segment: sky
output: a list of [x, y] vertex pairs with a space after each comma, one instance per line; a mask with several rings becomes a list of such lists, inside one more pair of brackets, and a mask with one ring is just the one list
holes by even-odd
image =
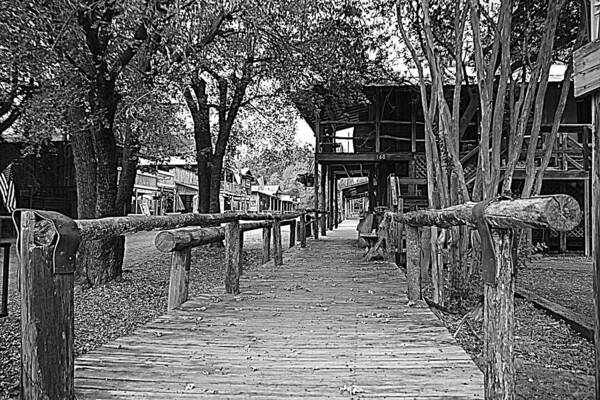
[[312, 130], [308, 124], [302, 117], [298, 117], [296, 124], [296, 138], [297, 142], [301, 145], [306, 144], [310, 144], [314, 147], [315, 142], [315, 138], [314, 134]]

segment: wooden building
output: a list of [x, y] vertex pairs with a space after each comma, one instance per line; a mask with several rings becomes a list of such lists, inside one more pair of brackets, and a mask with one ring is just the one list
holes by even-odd
[[251, 190], [252, 196], [249, 211], [256, 212], [286, 212], [295, 210], [297, 204], [290, 196], [282, 194], [279, 185], [252, 185]]
[[[338, 215], [346, 205], [344, 199], [338, 199], [337, 181], [345, 177], [368, 177], [368, 184], [363, 186], [371, 212], [378, 207], [390, 207], [387, 180], [392, 173], [397, 177], [405, 211], [427, 207], [427, 188], [424, 140], [424, 118], [418, 91], [413, 86], [372, 86], [363, 89], [369, 103], [340, 107], [329, 104], [309, 123], [315, 132], [317, 144], [315, 158], [321, 172], [316, 179], [321, 181], [315, 186], [318, 203]], [[589, 249], [589, 216], [590, 200], [589, 195], [590, 149], [591, 145], [590, 130], [591, 119], [589, 102], [577, 102], [571, 94], [568, 99], [551, 162], [546, 172], [542, 193], [567, 193], [576, 198], [585, 212], [586, 217], [578, 228], [566, 234], [560, 235], [549, 232], [534, 232], [534, 240], [543, 241], [550, 246], [562, 249]], [[476, 116], [470, 124], [460, 142], [460, 154], [468, 185], [472, 187], [475, 179], [478, 155], [478, 121]], [[560, 91], [559, 83], [550, 83], [544, 109], [542, 130], [549, 130]], [[526, 172], [524, 168], [525, 152], [515, 172], [514, 186], [517, 194]], [[506, 152], [503, 152], [502, 166], [506, 164]], [[540, 139], [540, 155], [544, 144]], [[359, 197], [357, 193], [353, 193], [354, 199]]]

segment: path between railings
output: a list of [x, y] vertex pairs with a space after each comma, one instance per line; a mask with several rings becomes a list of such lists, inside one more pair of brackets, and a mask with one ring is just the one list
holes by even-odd
[[483, 399], [483, 377], [473, 362], [429, 309], [407, 307], [407, 284], [403, 273], [393, 264], [385, 262], [367, 262], [362, 259], [362, 250], [356, 247], [356, 221], [349, 220], [320, 240], [309, 240], [306, 248], [294, 247], [284, 254], [284, 265], [275, 267], [272, 261], [244, 272], [240, 284], [241, 294], [224, 296], [223, 291], [192, 298], [176, 310], [140, 328], [132, 335], [118, 339], [76, 359], [75, 383], [77, 398], [81, 399], [268, 398], [339, 398]]

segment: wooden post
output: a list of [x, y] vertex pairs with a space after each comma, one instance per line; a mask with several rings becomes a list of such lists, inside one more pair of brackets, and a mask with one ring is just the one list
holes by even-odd
[[281, 225], [281, 221], [278, 219], [273, 220], [273, 241], [274, 257], [274, 261], [275, 265], [283, 265], [282, 248]]
[[8, 316], [8, 300], [9, 266], [10, 262], [9, 261], [10, 249], [11, 243], [2, 243], [0, 247], [4, 248], [3, 257], [3, 268], [1, 288], [2, 294], [2, 298], [0, 301], [1, 306], [0, 313], [0, 317]]
[[[315, 111], [315, 149], [314, 172], [314, 209], [319, 210], [321, 205], [323, 208], [323, 202], [321, 199], [322, 193], [320, 193], [320, 189], [321, 183], [319, 179], [319, 168], [318, 155], [320, 151], [320, 118], [319, 111]], [[315, 213], [314, 232], [314, 238], [318, 239], [319, 234], [318, 229], [318, 221], [319, 215]]]
[[191, 248], [189, 247], [183, 250], [173, 251], [172, 254], [168, 300], [168, 312], [178, 307], [188, 299], [189, 276], [190, 266], [190, 260]]
[[385, 231], [386, 229], [385, 236], [385, 260], [389, 262], [395, 262], [395, 258], [397, 239], [396, 235], [397, 233], [397, 228], [398, 223], [392, 219], [386, 221]]
[[290, 224], [289, 242], [289, 246], [290, 248], [294, 246], [295, 246], [296, 240], [296, 228], [297, 224], [296, 220], [292, 220]]
[[[600, 199], [600, 93], [596, 92], [593, 98], [593, 106], [595, 115], [594, 122], [594, 128], [592, 154], [592, 208], [591, 212], [592, 220], [592, 232], [591, 230], [592, 244], [593, 276], [594, 310], [594, 320], [595, 366], [595, 379], [596, 397], [600, 396], [600, 205], [598, 199]], [[596, 14], [592, 12], [592, 18], [597, 18]]]
[[420, 253], [421, 249], [418, 227], [407, 225], [406, 228], [406, 260], [407, 270], [408, 296], [408, 301], [416, 301], [421, 299]]
[[590, 183], [587, 177], [584, 181], [584, 248], [585, 256], [591, 256], [591, 232], [590, 205]]
[[271, 227], [264, 227], [262, 233], [262, 264], [263, 264], [267, 263], [270, 259], [270, 253], [271, 231]]
[[334, 176], [333, 186], [334, 194], [334, 227], [336, 230], [339, 226], [340, 218], [339, 205], [338, 186], [336, 177]]
[[[327, 211], [326, 192], [326, 186], [327, 166], [323, 165], [322, 168], [321, 180], [320, 197], [321, 208], [323, 211]], [[317, 216], [320, 221], [320, 232], [321, 236], [326, 236], [326, 222], [327, 213], [323, 214], [317, 214]]]
[[316, 241], [319, 237], [319, 217], [320, 219], [318, 212], [315, 212], [315, 215], [313, 219], [313, 228], [314, 238]]
[[368, 197], [369, 203], [368, 210], [370, 213], [374, 212], [376, 203], [375, 188], [375, 173], [373, 165], [369, 170], [368, 181]]
[[428, 281], [432, 280], [430, 271], [431, 261], [431, 229], [429, 226], [425, 226], [420, 229], [421, 250], [420, 269], [421, 283], [427, 277]]
[[486, 400], [513, 400], [515, 395], [515, 376], [513, 346], [514, 310], [514, 292], [515, 288], [514, 269], [514, 261], [512, 256], [513, 244], [512, 230], [492, 229], [492, 240], [495, 253], [495, 283], [484, 283], [484, 349], [485, 371], [484, 383]]
[[240, 226], [238, 221], [234, 221], [225, 225], [225, 244], [226, 258], [225, 287], [226, 293], [237, 294], [239, 293], [239, 281], [241, 273], [241, 256], [240, 237]]
[[330, 166], [328, 169], [328, 221], [327, 226], [328, 230], [333, 230], [335, 223], [336, 215], [335, 217], [334, 197], [333, 170]]
[[306, 214], [303, 213], [300, 217], [298, 234], [301, 248], [305, 248], [306, 246], [306, 238], [307, 234], [306, 229], [307, 229], [306, 218]]
[[73, 349], [74, 327], [74, 273], [54, 273], [54, 245], [39, 245], [34, 242], [35, 213], [25, 210], [21, 215], [20, 250], [21, 318], [21, 400], [74, 399], [74, 354]]
[[567, 233], [565, 232], [559, 232], [559, 252], [563, 253], [566, 252], [567, 248]]

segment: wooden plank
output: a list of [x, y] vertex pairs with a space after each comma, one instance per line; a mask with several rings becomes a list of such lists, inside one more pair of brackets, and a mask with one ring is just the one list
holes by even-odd
[[588, 325], [582, 317], [569, 309], [563, 306], [523, 288], [517, 288], [515, 295], [523, 298], [529, 301], [539, 308], [540, 308], [548, 312], [554, 316], [563, 320], [575, 330], [588, 340], [593, 341], [594, 339], [594, 331], [593, 327]]
[[351, 220], [344, 222], [323, 241], [307, 241], [305, 249], [297, 246], [284, 253], [285, 266], [274, 268], [269, 264], [254, 267], [241, 277], [239, 294], [208, 293], [191, 299], [175, 310], [139, 328], [132, 335], [115, 340], [78, 358], [76, 365], [76, 393], [79, 400], [118, 398], [130, 399], [201, 398], [206, 397], [240, 399], [322, 398], [349, 399], [352, 395], [339, 389], [356, 387], [365, 392], [355, 394], [356, 398], [414, 399], [483, 398], [482, 374], [429, 308], [408, 307], [407, 283], [403, 273], [391, 262], [366, 263], [353, 245], [356, 239], [355, 226]]
[[596, 40], [583, 46], [573, 52], [573, 64], [574, 72], [573, 76], [574, 86], [574, 96], [577, 98], [591, 93], [600, 88], [600, 40]]

